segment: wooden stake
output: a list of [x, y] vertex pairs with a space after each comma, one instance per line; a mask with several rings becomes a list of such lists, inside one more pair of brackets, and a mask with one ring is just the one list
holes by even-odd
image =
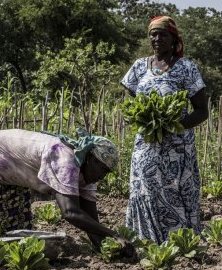
[[219, 104], [219, 108], [218, 123], [218, 156], [217, 173], [217, 178], [220, 182], [221, 178], [221, 151], [222, 137], [222, 133], [221, 135], [222, 131], [222, 96], [220, 96]]
[[210, 122], [211, 116], [210, 118], [211, 112], [211, 97], [209, 97], [208, 102], [208, 106], [209, 116], [207, 120], [207, 126], [205, 136], [205, 145], [204, 149], [203, 166], [202, 175], [201, 177], [202, 181], [202, 185], [205, 185], [206, 183], [205, 178], [204, 180], [205, 174], [206, 158], [208, 154], [208, 149], [209, 133], [209, 128]]

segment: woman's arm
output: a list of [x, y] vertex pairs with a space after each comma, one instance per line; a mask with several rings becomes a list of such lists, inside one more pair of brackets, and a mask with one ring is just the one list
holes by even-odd
[[[86, 206], [85, 202], [81, 203], [78, 196], [73, 196], [56, 193], [56, 200], [61, 210], [62, 214], [63, 217], [70, 223], [82, 230], [90, 234], [93, 234], [98, 235], [102, 237], [110, 236], [115, 237], [116, 233], [110, 229], [102, 225], [95, 219], [89, 214], [89, 210], [86, 211]], [[91, 210], [94, 208], [93, 212], [91, 212], [95, 214], [92, 215], [96, 215], [95, 210], [95, 206], [93, 206], [93, 202], [92, 204], [88, 203], [87, 206], [91, 205]], [[98, 221], [98, 216], [97, 219]]]
[[82, 198], [76, 196], [72, 196], [64, 195], [56, 192], [56, 199], [59, 206], [62, 212], [63, 217], [69, 222], [80, 229], [86, 231], [90, 238], [93, 243], [99, 252], [101, 242], [106, 236], [110, 236], [116, 238], [116, 240], [120, 242], [122, 246], [122, 256], [131, 257], [135, 256], [135, 250], [133, 246], [124, 239], [118, 237], [117, 233], [105, 227], [98, 222], [98, 216], [96, 208], [96, 203], [88, 201]]
[[[81, 197], [79, 198], [80, 202], [80, 205], [81, 209], [88, 213], [94, 220], [98, 221], [98, 214], [96, 204], [96, 202], [92, 202]], [[118, 237], [117, 233], [113, 236], [115, 236], [116, 240], [120, 242], [122, 245], [122, 252], [121, 250], [122, 256], [129, 257], [133, 258], [133, 257], [137, 256], [134, 247], [126, 240], [120, 237]], [[97, 250], [100, 251], [101, 242], [105, 237], [100, 235], [88, 233], [88, 236], [94, 245]]]
[[[87, 200], [80, 196], [79, 199], [80, 204], [80, 208], [93, 218], [95, 220], [98, 222], [99, 222], [98, 213], [97, 209], [96, 202]], [[101, 241], [106, 237], [100, 235], [89, 233], [87, 233], [88, 236], [91, 241], [98, 250], [101, 245]]]
[[196, 93], [190, 100], [193, 107], [193, 112], [192, 112], [183, 119], [181, 120], [181, 124], [183, 125], [185, 129], [189, 129], [194, 127], [198, 125], [204, 121], [208, 118], [208, 100], [206, 95], [204, 91], [204, 89], [202, 89]]

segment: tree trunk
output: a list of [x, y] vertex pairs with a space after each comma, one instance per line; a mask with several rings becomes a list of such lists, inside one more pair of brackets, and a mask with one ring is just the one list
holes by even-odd
[[28, 92], [27, 91], [26, 83], [21, 69], [18, 63], [16, 62], [10, 62], [10, 64], [14, 67], [16, 71], [21, 84], [23, 94], [24, 93]]

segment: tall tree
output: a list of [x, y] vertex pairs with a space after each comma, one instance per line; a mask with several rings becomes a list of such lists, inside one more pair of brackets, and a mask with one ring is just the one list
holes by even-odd
[[222, 79], [220, 75], [222, 71], [222, 60], [221, 56], [222, 46], [222, 34], [221, 30], [222, 20], [222, 13], [217, 11], [212, 8], [189, 8], [182, 13], [177, 19], [179, 25], [183, 36], [185, 47], [185, 52], [186, 56], [192, 58], [199, 63], [199, 65], [202, 70], [203, 74], [207, 87], [207, 91], [209, 95], [211, 95], [214, 102], [217, 100], [218, 96], [222, 94], [221, 86], [222, 84]]
[[130, 34], [130, 29], [125, 25], [120, 17], [115, 10], [118, 6], [116, 1], [106, 0], [39, 0], [4, 0], [0, 6], [0, 35], [1, 39], [0, 50], [0, 64], [9, 63], [20, 80], [23, 92], [30, 88], [31, 77], [32, 71], [36, 71], [39, 67], [39, 63], [35, 56], [37, 52], [45, 53], [49, 49], [57, 53], [64, 48], [64, 39], [83, 35], [87, 42], [91, 42], [95, 47], [101, 41], [107, 42], [115, 46], [115, 52], [110, 61], [117, 62], [123, 59], [128, 59], [130, 54], [128, 43], [136, 44]]

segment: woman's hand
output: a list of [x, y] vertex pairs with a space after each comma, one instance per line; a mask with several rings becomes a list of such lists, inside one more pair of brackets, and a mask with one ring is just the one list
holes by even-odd
[[117, 237], [115, 238], [120, 244], [121, 242], [122, 248], [120, 253], [121, 257], [132, 258], [135, 260], [137, 258], [137, 254], [135, 248], [129, 241], [124, 239], [120, 237]]
[[183, 119], [181, 120], [181, 124], [183, 125], [185, 129], [189, 129], [194, 127], [198, 125], [204, 121], [208, 118], [208, 100], [205, 94], [204, 89], [201, 89], [200, 91], [196, 93], [193, 97], [190, 98], [191, 103], [193, 107], [193, 112], [192, 112]]

